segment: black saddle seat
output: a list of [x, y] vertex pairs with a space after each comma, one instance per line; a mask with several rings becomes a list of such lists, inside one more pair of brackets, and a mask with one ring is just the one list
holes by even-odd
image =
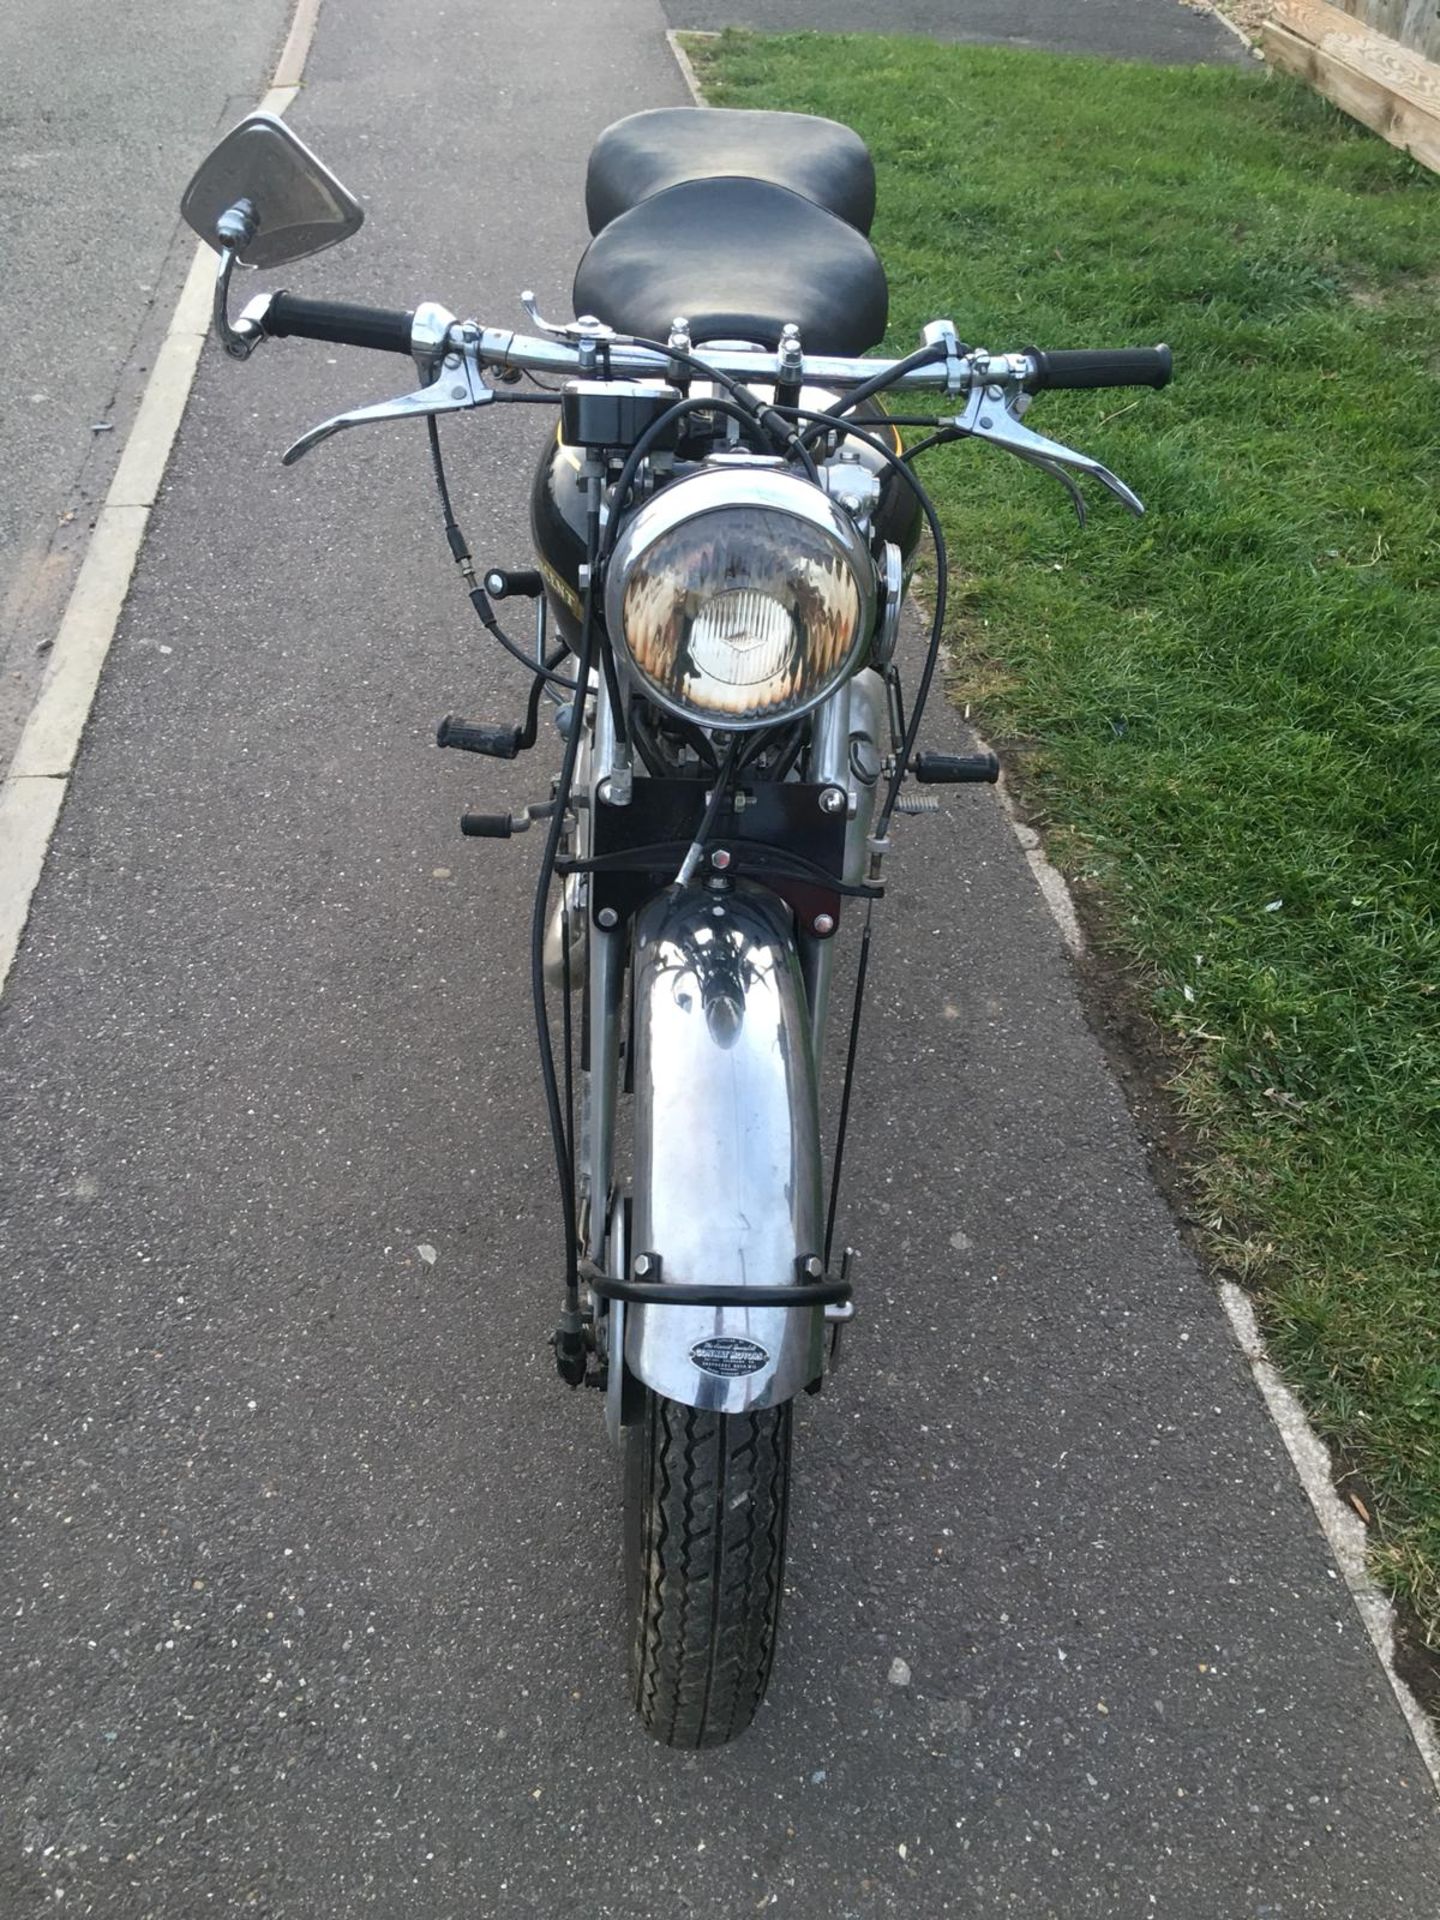
[[766, 111], [691, 108], [656, 109], [637, 113], [613, 124], [599, 137], [589, 160], [586, 190], [587, 214], [592, 235], [654, 194], [689, 180], [729, 176], [764, 180], [799, 193], [868, 235], [875, 210], [875, 171], [868, 148], [852, 130], [832, 120], [800, 114]]
[[720, 177], [692, 180], [659, 191], [610, 221], [592, 240], [576, 272], [573, 294], [576, 315], [592, 314], [619, 332], [664, 341], [676, 316], [687, 317], [695, 344], [728, 338], [775, 346], [785, 323], [797, 323], [807, 352], [854, 356], [877, 344], [885, 333], [889, 291], [883, 268], [869, 241], [853, 226], [798, 192], [760, 179]]

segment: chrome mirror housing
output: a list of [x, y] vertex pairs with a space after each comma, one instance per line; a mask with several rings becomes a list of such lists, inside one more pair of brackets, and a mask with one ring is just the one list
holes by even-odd
[[364, 212], [352, 194], [278, 117], [256, 111], [240, 122], [201, 163], [182, 197], [181, 216], [207, 245], [249, 267], [272, 268], [319, 252], [352, 236], [363, 222]]

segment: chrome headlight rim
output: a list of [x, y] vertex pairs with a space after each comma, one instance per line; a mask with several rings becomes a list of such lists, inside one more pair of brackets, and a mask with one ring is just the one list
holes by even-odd
[[[629, 680], [649, 701], [674, 718], [720, 733], [754, 731], [798, 719], [826, 701], [867, 659], [876, 616], [878, 584], [875, 562], [864, 536], [834, 500], [820, 487], [766, 458], [733, 456], [667, 484], [628, 517], [611, 553], [605, 581], [606, 624], [612, 647]], [[703, 709], [671, 694], [634, 661], [624, 625], [624, 600], [636, 563], [657, 544], [686, 525], [740, 508], [798, 520], [829, 539], [848, 565], [858, 603], [855, 630], [838, 666], [822, 684], [771, 712], [741, 716]]]

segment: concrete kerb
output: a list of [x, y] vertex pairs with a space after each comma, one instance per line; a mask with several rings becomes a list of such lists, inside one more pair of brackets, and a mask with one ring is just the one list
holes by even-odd
[[[198, 243], [56, 634], [45, 674], [0, 789], [0, 994], [13, 964], [60, 813], [104, 664], [121, 616], [137, 560], [192, 387], [211, 317], [214, 255], [206, 245]], [[321, 0], [299, 0], [272, 84], [259, 104], [262, 110], [282, 117], [294, 101], [316, 25]]]
[[[1369, 1575], [1366, 1554], [1366, 1528], [1345, 1505], [1333, 1485], [1329, 1452], [1268, 1356], [1250, 1300], [1237, 1285], [1222, 1280], [1218, 1289], [1220, 1304], [1324, 1534], [1332, 1556], [1369, 1637], [1436, 1792], [1440, 1796], [1440, 1735], [1416, 1696], [1397, 1671], [1394, 1658], [1395, 1614], [1389, 1599]], [[1067, 881], [1047, 858], [1039, 834], [1020, 819], [1002, 778], [995, 793], [1069, 954], [1077, 959], [1086, 951], [1083, 928]], [[695, 104], [706, 106], [693, 68], [673, 31], [666, 35]], [[924, 612], [912, 598], [912, 605], [924, 620]]]
[[[695, 104], [702, 107], [709, 106], [703, 96], [696, 73], [682, 43], [679, 33], [674, 29], [666, 31], [666, 38], [686, 86]], [[697, 39], [716, 39], [718, 35], [706, 32], [690, 31], [689, 37]]]
[[1265, 58], [1262, 50], [1245, 30], [1218, 5], [1211, 4], [1209, 10], [1221, 25], [1231, 34], [1240, 41], [1255, 60], [1261, 61]]
[[1436, 1790], [1440, 1794], [1440, 1734], [1415, 1695], [1395, 1669], [1395, 1612], [1388, 1598], [1369, 1573], [1367, 1557], [1367, 1528], [1334, 1488], [1329, 1452], [1268, 1356], [1251, 1301], [1238, 1285], [1228, 1281], [1220, 1283], [1220, 1299], [1234, 1334], [1320, 1523], [1335, 1562], [1370, 1638]]

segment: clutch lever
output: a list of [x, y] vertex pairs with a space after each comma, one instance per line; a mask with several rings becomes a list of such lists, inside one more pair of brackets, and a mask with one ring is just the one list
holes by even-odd
[[1023, 424], [1020, 417], [1031, 397], [1018, 389], [1008, 392], [978, 381], [972, 388], [964, 411], [946, 424], [955, 438], [972, 437], [990, 442], [1060, 482], [1068, 492], [1082, 527], [1087, 519], [1086, 503], [1076, 482], [1064, 469], [1070, 466], [1098, 481], [1138, 518], [1146, 512], [1143, 503], [1130, 488], [1098, 460], [1037, 433]]
[[282, 456], [282, 464], [293, 465], [318, 444], [337, 433], [362, 424], [399, 419], [420, 418], [476, 408], [493, 402], [497, 396], [482, 375], [479, 360], [479, 336], [470, 339], [466, 328], [457, 347], [453, 332], [442, 355], [431, 362], [436, 375], [429, 385], [407, 395], [340, 414], [305, 432]]

